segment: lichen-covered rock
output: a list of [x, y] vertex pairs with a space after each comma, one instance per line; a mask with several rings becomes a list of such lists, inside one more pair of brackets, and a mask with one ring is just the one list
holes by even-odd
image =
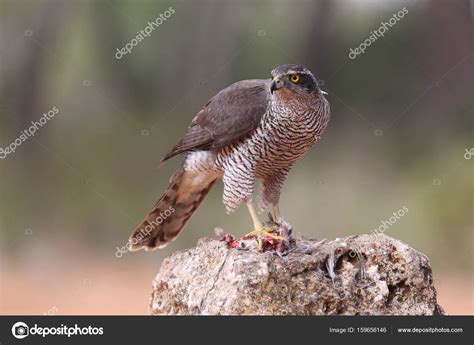
[[150, 309], [152, 315], [359, 315], [425, 315], [444, 314], [443, 310], [437, 303], [431, 268], [427, 257], [394, 238], [379, 234], [375, 235], [357, 235], [332, 241], [301, 239], [291, 241], [288, 255], [282, 256], [269, 252], [261, 253], [253, 249], [229, 249], [225, 242], [206, 238], [199, 241], [197, 247], [176, 253], [164, 260], [160, 271], [154, 280]]

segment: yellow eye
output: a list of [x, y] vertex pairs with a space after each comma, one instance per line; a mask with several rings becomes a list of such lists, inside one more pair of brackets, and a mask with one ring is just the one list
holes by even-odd
[[298, 83], [300, 79], [299, 75], [291, 75], [290, 78], [291, 82], [296, 83]]

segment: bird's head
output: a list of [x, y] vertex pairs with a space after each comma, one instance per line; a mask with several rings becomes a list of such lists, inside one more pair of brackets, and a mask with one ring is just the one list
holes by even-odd
[[302, 66], [291, 64], [278, 66], [278, 67], [271, 71], [272, 80], [271, 89], [271, 93], [278, 92], [282, 97], [283, 95], [290, 96], [295, 94], [299, 95], [312, 94], [322, 92], [319, 88], [317, 80], [310, 70]]

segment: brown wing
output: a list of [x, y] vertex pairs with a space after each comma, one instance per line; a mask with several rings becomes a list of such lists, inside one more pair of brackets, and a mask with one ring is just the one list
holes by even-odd
[[182, 140], [176, 145], [172, 149], [169, 153], [164, 156], [162, 162], [174, 156], [184, 152], [195, 150], [214, 150], [224, 147], [248, 134], [257, 128], [260, 121], [268, 106], [270, 95], [270, 80], [244, 80], [235, 83], [224, 89], [211, 99], [192, 121], [187, 130]]

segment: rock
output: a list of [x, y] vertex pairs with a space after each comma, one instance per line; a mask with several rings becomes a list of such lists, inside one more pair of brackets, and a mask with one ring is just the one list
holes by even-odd
[[287, 255], [282, 256], [272, 252], [261, 253], [252, 248], [243, 249], [229, 248], [225, 242], [207, 238], [201, 239], [195, 248], [175, 253], [164, 261], [158, 274], [154, 280], [150, 309], [151, 315], [434, 315], [445, 314], [444, 309], [437, 304], [436, 291], [433, 285], [432, 272], [428, 258], [400, 241], [382, 234], [372, 235], [357, 235], [331, 241], [320, 241], [303, 238], [291, 241]]

